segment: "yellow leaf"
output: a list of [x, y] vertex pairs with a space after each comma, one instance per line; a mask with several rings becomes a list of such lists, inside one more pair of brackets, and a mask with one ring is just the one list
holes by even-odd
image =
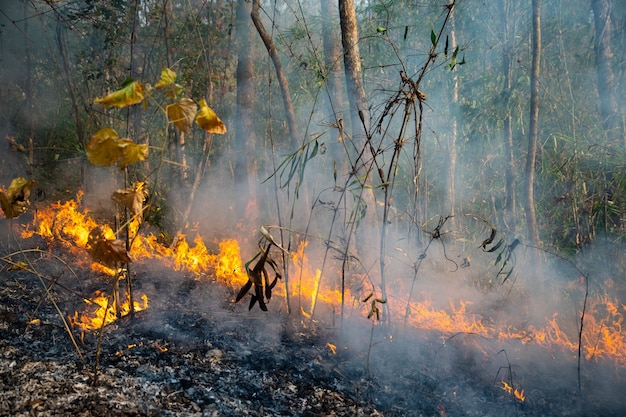
[[6, 193], [0, 191], [0, 206], [6, 217], [8, 219], [14, 218], [26, 211], [26, 206], [29, 202], [30, 191], [35, 182], [36, 181], [28, 180], [22, 177], [13, 179]]
[[119, 145], [119, 136], [116, 131], [110, 128], [103, 128], [93, 135], [86, 146], [86, 152], [89, 162], [98, 166], [110, 166], [115, 164], [122, 156], [122, 150]]
[[176, 79], [176, 73], [170, 69], [168, 68], [163, 68], [161, 74], [161, 76], [160, 81], [153, 87], [158, 90], [165, 87], [173, 83]]
[[148, 149], [149, 149], [147, 144], [138, 144], [129, 139], [126, 138], [118, 140], [118, 145], [121, 150], [122, 154], [122, 158], [119, 162], [119, 167], [123, 170], [129, 165], [133, 164], [140, 161], [144, 161], [148, 156]]
[[120, 89], [113, 92], [102, 98], [96, 98], [93, 102], [109, 107], [113, 106], [123, 108], [135, 104], [141, 103], [144, 98], [144, 88], [142, 82], [132, 81]]
[[196, 117], [196, 123], [203, 129], [209, 133], [222, 134], [226, 133], [227, 129], [223, 122], [219, 118], [216, 114], [207, 104], [205, 99], [201, 99], [199, 102], [200, 108]]
[[28, 270], [29, 266], [27, 263], [22, 261], [18, 261], [5, 271], [22, 270]]
[[193, 100], [187, 98], [183, 98], [177, 103], [166, 106], [166, 112], [170, 121], [174, 123], [178, 129], [184, 133], [190, 133], [192, 128], [195, 114], [196, 116], [197, 107]]
[[121, 189], [114, 192], [112, 197], [114, 201], [128, 208], [130, 212], [131, 216], [135, 217], [141, 224], [142, 220], [143, 203], [147, 196], [148, 190], [144, 186], [144, 182], [138, 182], [133, 188]]

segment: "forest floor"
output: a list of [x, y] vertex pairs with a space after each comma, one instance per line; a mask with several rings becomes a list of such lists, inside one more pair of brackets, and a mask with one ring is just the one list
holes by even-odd
[[[100, 345], [97, 331], [82, 333], [74, 328], [75, 348], [61, 319], [55, 304], [65, 317], [84, 310], [86, 305], [74, 290], [86, 295], [109, 285], [97, 274], [75, 263], [75, 255], [40, 241], [21, 242], [38, 250], [28, 255], [43, 281], [33, 273], [11, 266], [24, 251], [8, 250], [8, 243], [2, 247], [0, 268], [0, 416], [623, 416], [626, 405], [600, 385], [588, 388], [583, 398], [576, 392], [575, 361], [538, 349], [533, 363], [504, 367], [492, 358], [503, 358], [498, 345], [469, 334], [456, 334], [442, 345], [442, 335], [429, 331], [374, 328], [365, 320], [340, 327], [272, 311], [276, 304], [270, 304], [270, 312], [248, 311], [246, 303], [233, 304], [235, 290], [209, 279], [199, 280], [184, 273], [163, 268], [156, 262], [133, 263], [133, 292], [147, 295], [150, 301], [148, 308], [105, 326]], [[515, 379], [527, 386], [524, 403], [502, 389], [502, 380]], [[569, 374], [559, 373], [555, 364], [566, 360], [575, 365]], [[68, 264], [75, 270], [77, 277], [66, 273]], [[613, 378], [624, 386], [624, 376]]]

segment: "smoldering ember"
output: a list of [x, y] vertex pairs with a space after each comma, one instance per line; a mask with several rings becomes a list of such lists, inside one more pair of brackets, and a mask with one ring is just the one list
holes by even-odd
[[532, 416], [621, 417], [626, 415], [626, 183], [625, 50], [626, 3], [617, 0], [517, 1], [436, 0], [334, 1], [187, 0], [181, 1], [20, 0], [0, 4], [0, 308], [0, 416]]

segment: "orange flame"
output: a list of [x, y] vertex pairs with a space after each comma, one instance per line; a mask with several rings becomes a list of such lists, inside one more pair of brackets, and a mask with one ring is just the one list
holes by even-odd
[[[98, 291], [91, 300], [84, 300], [89, 304], [94, 304], [98, 306], [92, 313], [88, 314], [84, 312], [79, 315], [77, 311], [70, 319], [70, 324], [77, 327], [82, 331], [97, 330], [103, 325], [109, 324], [121, 317], [129, 314], [131, 310], [128, 300], [120, 304], [119, 312], [115, 304], [103, 293]], [[143, 294], [141, 303], [137, 301], [134, 302], [134, 311], [136, 312], [144, 310], [148, 308], [148, 297]]]
[[[322, 278], [322, 274], [319, 269], [315, 269], [315, 274], [309, 263], [308, 258], [304, 252], [309, 243], [305, 241], [299, 243], [297, 251], [293, 253], [291, 257], [295, 272], [291, 275], [295, 278], [295, 284], [291, 286], [290, 295], [310, 299], [310, 312], [314, 311], [317, 302], [322, 302], [328, 305], [341, 305], [341, 292], [337, 289], [331, 288], [327, 285], [320, 285]], [[306, 316], [311, 315], [302, 309], [302, 313]], [[347, 299], [352, 298], [348, 293]]]
[[512, 395], [518, 400], [521, 402], [524, 402], [526, 398], [523, 389], [519, 390], [518, 388], [513, 389], [506, 381], [502, 380], [502, 389], [508, 393], [508, 394]]
[[[407, 291], [400, 286], [391, 285], [389, 290], [391, 316], [406, 318], [407, 323], [415, 328], [428, 329], [450, 334], [462, 332], [476, 334], [496, 340], [516, 340], [523, 344], [534, 344], [550, 348], [557, 346], [568, 351], [578, 353], [579, 335], [575, 322], [564, 321], [556, 312], [539, 327], [516, 328], [509, 326], [499, 327], [471, 311], [471, 302], [462, 300], [451, 301], [446, 308], [436, 308], [431, 300], [413, 301], [407, 305], [399, 301], [406, 297]], [[131, 249], [131, 258], [137, 262], [149, 259], [156, 259], [175, 270], [188, 271], [200, 278], [213, 273], [216, 279], [228, 285], [238, 287], [245, 284], [248, 279], [241, 257], [239, 245], [236, 239], [225, 239], [219, 243], [219, 254], [211, 253], [202, 239], [197, 236], [191, 244], [181, 235], [175, 248], [171, 248], [160, 242], [157, 236], [137, 234], [136, 224], [132, 229], [135, 234]], [[584, 329], [580, 337], [585, 359], [611, 358], [618, 366], [626, 367], [626, 337], [622, 331], [626, 306], [606, 297], [590, 300], [585, 316]], [[82, 193], [78, 193], [76, 201], [58, 202], [37, 212], [35, 216], [35, 230], [25, 230], [22, 236], [26, 238], [35, 233], [65, 245], [75, 252], [83, 252], [91, 230], [99, 226], [108, 237], [113, 238], [115, 234], [112, 230], [97, 223], [86, 210], [79, 210]], [[290, 260], [294, 270], [289, 288], [290, 296], [298, 297], [304, 315], [309, 317], [319, 303], [332, 306], [340, 306], [342, 302], [341, 293], [334, 283], [325, 280], [325, 274], [311, 265], [305, 253], [308, 242], [301, 242]], [[345, 304], [367, 314], [367, 304], [345, 289]], [[280, 282], [275, 291], [278, 295], [286, 296], [285, 282]], [[116, 271], [104, 270], [108, 275], [115, 275]], [[108, 315], [114, 319], [118, 312]], [[75, 315], [77, 323], [83, 321]]]

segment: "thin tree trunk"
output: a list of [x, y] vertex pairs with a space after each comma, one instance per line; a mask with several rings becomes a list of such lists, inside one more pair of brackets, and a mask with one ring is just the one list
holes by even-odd
[[275, 68], [276, 74], [282, 94], [283, 101], [292, 148], [296, 149], [299, 145], [298, 140], [298, 130], [295, 116], [295, 112], [292, 101], [286, 76], [283, 69], [280, 57], [271, 37], [265, 29], [260, 16], [260, 0], [253, 0], [252, 4], [251, 17], [254, 24], [266, 48]]
[[516, 216], [516, 194], [515, 190], [516, 178], [516, 174], [512, 122], [512, 114], [509, 103], [512, 87], [512, 72], [511, 61], [513, 53], [513, 45], [511, 41], [515, 36], [514, 32], [510, 37], [509, 16], [509, 12], [511, 5], [510, 0], [506, 0], [499, 3], [501, 20], [502, 20], [502, 36], [503, 46], [502, 71], [504, 79], [503, 85], [504, 93], [506, 97], [503, 135], [503, 139], [506, 157], [505, 190], [505, 197], [504, 220], [508, 227], [514, 231], [516, 228], [515, 222]]
[[[365, 92], [363, 81], [357, 21], [354, 0], [339, 0], [339, 11], [347, 91], [350, 104], [352, 142], [360, 155], [365, 155], [365, 147], [369, 148], [374, 155], [370, 138], [370, 114]], [[351, 167], [352, 173], [358, 175], [367, 175], [362, 186], [360, 199], [356, 201], [355, 213], [359, 212], [365, 205], [364, 225], [355, 230], [352, 224], [346, 245], [346, 252], [354, 240], [362, 264], [368, 269], [377, 260], [379, 265], [381, 298], [387, 300], [385, 276], [385, 237], [381, 230], [378, 220], [376, 199], [373, 191], [371, 173], [373, 161], [368, 165], [360, 157], [356, 161], [356, 166]], [[382, 321], [389, 323], [389, 303], [384, 303]], [[380, 239], [378, 247], [370, 243], [376, 240], [375, 235]], [[344, 298], [345, 282], [342, 282], [342, 301]]]
[[612, 63], [614, 56], [611, 44], [612, 27], [611, 10], [611, 0], [592, 0], [591, 5], [593, 10], [595, 27], [595, 44], [597, 80], [599, 99], [599, 111], [603, 127], [607, 132], [609, 138], [612, 142], [617, 139], [623, 129], [620, 128], [621, 118], [619, 112], [615, 89], [616, 85], [615, 75], [612, 67]]
[[[331, 119], [336, 126], [337, 132], [337, 140], [330, 140], [329, 149], [333, 157], [342, 160], [341, 155], [343, 147], [343, 132], [345, 125], [343, 117], [344, 109], [347, 101], [345, 95], [345, 86], [342, 81], [341, 73], [342, 55], [342, 51], [341, 46], [336, 35], [336, 25], [337, 9], [336, 0], [323, 0], [321, 3], [321, 11], [326, 20], [323, 25], [322, 30], [324, 54], [324, 62], [326, 81], [326, 89], [329, 101], [329, 110]], [[346, 170], [342, 168], [342, 173]]]
[[[63, 68], [74, 113], [77, 137], [84, 150], [86, 143], [84, 135], [83, 125], [80, 110], [80, 105], [76, 90], [70, 70], [70, 64], [67, 49], [66, 38], [65, 40], [64, 33], [65, 29], [59, 20], [57, 23], [57, 43], [63, 64]], [[85, 189], [86, 169], [88, 163], [87, 159], [83, 159], [81, 165], [80, 173], [81, 177], [81, 183], [83, 190]]]
[[252, 54], [253, 34], [250, 22], [251, 7], [250, 3], [244, 0], [239, 0], [236, 11], [236, 35], [238, 39], [238, 63], [236, 72], [237, 86], [237, 119], [233, 149], [233, 153], [235, 161], [235, 182], [243, 187], [248, 193], [248, 202], [236, 213], [239, 218], [252, 218], [257, 214], [248, 212], [257, 206], [255, 206], [257, 195], [256, 181], [257, 175], [256, 148], [257, 138], [254, 128], [254, 110], [256, 99], [254, 88], [255, 68]]
[[532, 65], [530, 81], [531, 85], [529, 130], [528, 149], [526, 165], [525, 210], [529, 241], [533, 246], [539, 246], [539, 234], [536, 216], [534, 194], [535, 167], [536, 163], [538, 136], [539, 110], [539, 85], [541, 45], [540, 4], [540, 0], [532, 0]]
[[362, 76], [361, 58], [358, 41], [359, 42], [356, 14], [354, 0], [339, 0], [339, 12], [342, 37], [342, 42], [344, 53], [344, 64], [348, 94], [352, 103], [351, 122], [353, 139], [360, 137], [365, 138], [366, 131], [369, 130], [369, 122], [370, 118]]
[[166, 64], [168, 68], [172, 66], [172, 59], [171, 54], [172, 56], [170, 45], [170, 33], [169, 20], [170, 4], [169, 0], [163, 0], [163, 20], [164, 24], [163, 31], [165, 49], [166, 59]]
[[[457, 154], [458, 122], [457, 116], [459, 96], [459, 86], [458, 77], [454, 75], [452, 81], [452, 95], [450, 103], [451, 113], [451, 130], [448, 145], [448, 160], [447, 179], [448, 185], [447, 190], [445, 208], [450, 216], [450, 226], [454, 230], [456, 225], [455, 212], [455, 186], [456, 176]], [[450, 50], [454, 51], [457, 45], [456, 33], [454, 19], [454, 10], [452, 10], [450, 17]]]
[[[34, 146], [33, 141], [35, 134], [35, 130], [34, 117], [29, 117], [33, 114], [34, 108], [32, 58], [30, 42], [30, 37], [28, 31], [28, 23], [29, 19], [24, 19], [24, 26], [23, 31], [25, 44], [24, 45], [24, 53], [26, 60], [26, 75], [25, 86], [26, 106], [29, 123], [28, 132], [28, 158], [29, 162], [28, 171], [31, 175], [34, 164]], [[25, 17], [27, 14], [28, 2], [24, 2], [23, 11]]]

